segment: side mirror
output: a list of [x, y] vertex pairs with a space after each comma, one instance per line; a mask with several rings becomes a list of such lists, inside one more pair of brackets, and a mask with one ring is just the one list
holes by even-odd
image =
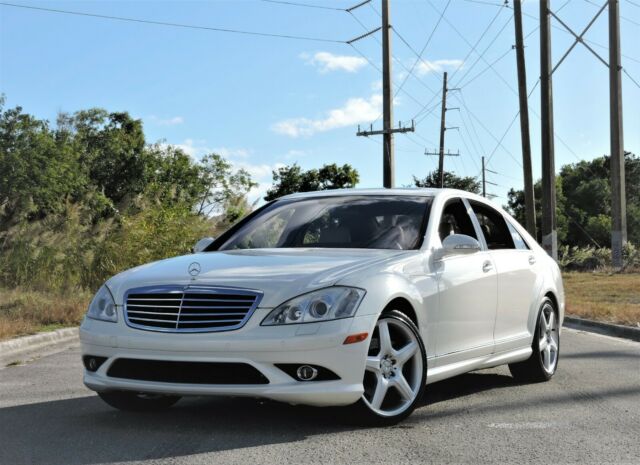
[[446, 237], [442, 242], [443, 248], [442, 256], [469, 254], [477, 252], [481, 250], [481, 245], [477, 240], [467, 235], [461, 234], [454, 234]]
[[206, 237], [201, 239], [196, 243], [192, 249], [192, 253], [198, 253], [204, 251], [207, 247], [213, 243], [215, 239], [212, 237]]

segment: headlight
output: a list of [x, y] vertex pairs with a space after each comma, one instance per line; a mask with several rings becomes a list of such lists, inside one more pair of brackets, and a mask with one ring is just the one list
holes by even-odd
[[96, 294], [91, 302], [86, 317], [98, 320], [113, 322], [117, 322], [117, 315], [115, 302], [111, 293], [107, 287], [103, 285]]
[[306, 294], [296, 297], [280, 305], [268, 314], [261, 324], [266, 326], [288, 324], [309, 323], [353, 317], [361, 301], [365, 294], [364, 290], [346, 287], [331, 287]]

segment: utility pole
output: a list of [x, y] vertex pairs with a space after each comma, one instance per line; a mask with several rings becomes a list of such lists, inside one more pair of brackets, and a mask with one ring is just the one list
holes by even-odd
[[[486, 188], [486, 184], [488, 184], [496, 186], [497, 184], [486, 180], [486, 172], [489, 172], [495, 174], [499, 174], [487, 168], [486, 167], [485, 162], [485, 158], [486, 157], [482, 156], [482, 196], [486, 198], [487, 197]], [[491, 197], [495, 197], [490, 194], [489, 195]]]
[[382, 0], [382, 57], [383, 79], [383, 128], [385, 132], [383, 136], [383, 184], [385, 188], [390, 188], [394, 187], [395, 173], [395, 166], [394, 162], [395, 158], [393, 133], [391, 132], [393, 116], [393, 101], [391, 74], [391, 38], [389, 0]]
[[439, 147], [439, 187], [442, 188], [444, 187], [444, 147], [445, 143], [446, 121], [446, 108], [447, 86], [447, 77], [448, 73], [445, 71], [443, 74], [442, 105], [441, 110], [440, 144]]
[[612, 255], [612, 265], [616, 268], [623, 267], [622, 250], [627, 238], [625, 183], [625, 167], [623, 133], [623, 121], [622, 106], [620, 32], [619, 25], [619, 0], [609, 0], [608, 4], [609, 12], [609, 74], [610, 96], [610, 136], [611, 154], [610, 159], [612, 202], [612, 229], [611, 233]]
[[555, 159], [554, 148], [553, 103], [551, 69], [551, 41], [549, 0], [540, 0], [540, 14], [540, 62], [541, 112], [541, 134], [542, 170], [542, 246], [551, 257], [557, 260], [558, 252], [556, 221]]
[[528, 101], [526, 78], [526, 73], [522, 21], [521, 0], [514, 0], [513, 6], [514, 12], [515, 36], [515, 41], [518, 81], [518, 88], [519, 98], [522, 154], [523, 160], [524, 182], [525, 213], [527, 230], [532, 237], [536, 238], [535, 207], [531, 155], [531, 148], [529, 126]]
[[485, 158], [486, 157], [482, 156], [482, 196], [486, 198], [486, 186], [485, 167]]
[[[627, 238], [625, 186], [625, 162], [624, 158], [621, 74], [622, 68], [620, 64], [621, 59], [619, 21], [619, 0], [607, 0], [579, 35], [575, 32], [555, 13], [548, 9], [549, 0], [541, 0], [540, 5], [541, 70], [542, 116], [543, 192], [543, 247], [547, 248], [545, 242], [548, 232], [548, 222], [545, 230], [547, 199], [552, 199], [555, 205], [555, 197], [548, 196], [555, 191], [549, 191], [548, 171], [553, 172], [553, 133], [551, 75], [565, 59], [577, 44], [582, 44], [602, 63], [609, 69], [610, 98], [610, 136], [611, 154], [610, 158], [612, 203], [612, 224], [611, 233], [612, 263], [614, 267], [622, 267], [622, 250]], [[583, 38], [585, 34], [608, 6], [609, 13], [609, 62], [599, 55]], [[549, 13], [576, 39], [549, 73], [550, 51]], [[545, 149], [545, 144], [551, 147], [550, 154], [551, 170], [547, 170], [545, 166], [546, 153], [550, 151]], [[555, 218], [553, 218], [551, 238], [555, 241]]]
[[[395, 183], [395, 158], [394, 133], [414, 132], [415, 126], [412, 121], [411, 127], [404, 127], [393, 128], [393, 103], [392, 80], [392, 73], [391, 30], [389, 4], [390, 0], [381, 0], [382, 6], [382, 48], [383, 112], [383, 127], [382, 131], [373, 131], [373, 127], [368, 131], [361, 131], [359, 127], [356, 135], [368, 137], [369, 135], [383, 134], [383, 186], [386, 188], [393, 188]], [[380, 29], [377, 29], [347, 42], [349, 44], [368, 36]], [[364, 1], [346, 10], [350, 12], [370, 2]]]

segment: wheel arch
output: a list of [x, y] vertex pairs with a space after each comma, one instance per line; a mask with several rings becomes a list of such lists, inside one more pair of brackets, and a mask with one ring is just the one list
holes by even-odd
[[420, 328], [418, 317], [417, 313], [414, 308], [410, 301], [403, 297], [396, 297], [389, 301], [382, 311], [383, 314], [386, 311], [393, 310], [397, 310], [403, 313], [415, 324], [417, 328]]

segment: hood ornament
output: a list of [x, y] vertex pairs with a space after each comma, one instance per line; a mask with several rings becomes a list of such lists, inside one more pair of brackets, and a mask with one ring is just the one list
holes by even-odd
[[194, 277], [198, 276], [201, 271], [201, 265], [197, 262], [193, 262], [189, 265], [188, 269], [188, 273], [193, 277]]

